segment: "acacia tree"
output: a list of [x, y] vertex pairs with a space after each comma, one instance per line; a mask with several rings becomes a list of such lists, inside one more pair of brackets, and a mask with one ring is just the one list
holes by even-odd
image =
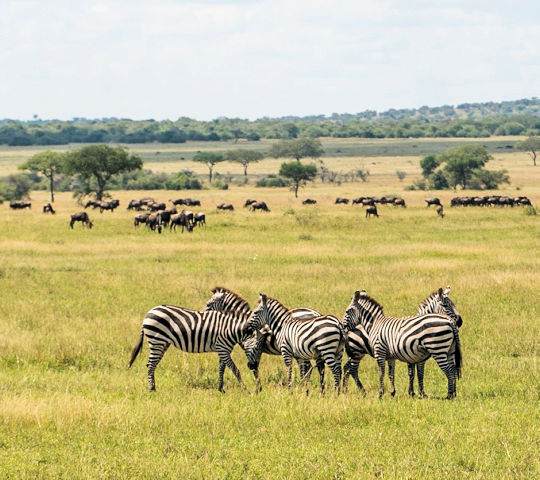
[[[129, 153], [126, 148], [120, 146], [114, 147], [102, 144], [103, 145], [90, 145], [74, 151], [67, 154], [66, 158], [64, 171], [68, 174], [78, 174], [85, 182], [86, 194], [94, 192], [96, 196], [97, 200], [102, 200], [107, 184], [113, 175], [141, 169], [143, 163], [140, 157]], [[95, 185], [91, 182], [95, 180]]]
[[277, 158], [287, 157], [294, 158], [299, 162], [303, 157], [320, 158], [324, 152], [320, 140], [309, 138], [297, 138], [299, 139], [283, 140], [273, 144], [268, 155]]
[[465, 190], [475, 171], [482, 168], [492, 157], [488, 154], [486, 149], [481, 145], [464, 145], [446, 151], [440, 155], [440, 161], [446, 163], [443, 170], [451, 185], [455, 189], [459, 184]]
[[527, 151], [533, 161], [533, 165], [536, 166], [536, 162], [537, 152], [540, 151], [540, 137], [535, 136], [531, 136], [526, 139], [515, 144], [515, 148], [521, 151]]
[[252, 150], [238, 149], [230, 150], [225, 153], [225, 160], [239, 163], [243, 166], [244, 170], [244, 176], [247, 177], [247, 169], [250, 163], [254, 163], [264, 158], [264, 155], [260, 152]]
[[214, 152], [199, 152], [194, 156], [193, 160], [197, 162], [204, 163], [208, 166], [209, 170], [209, 182], [212, 183], [213, 169], [216, 164], [220, 162], [224, 161], [224, 157], [222, 153]]
[[33, 172], [39, 172], [49, 180], [51, 202], [54, 202], [54, 183], [55, 175], [59, 173], [63, 170], [65, 163], [65, 155], [64, 153], [47, 150], [49, 151], [40, 152], [34, 155], [25, 162], [19, 166], [19, 169], [24, 170], [29, 170]]
[[292, 190], [294, 191], [295, 197], [299, 197], [297, 193], [300, 186], [305, 186], [307, 181], [311, 181], [317, 176], [317, 168], [314, 164], [304, 165], [298, 161], [288, 162], [282, 163], [279, 171], [279, 175], [289, 180]]

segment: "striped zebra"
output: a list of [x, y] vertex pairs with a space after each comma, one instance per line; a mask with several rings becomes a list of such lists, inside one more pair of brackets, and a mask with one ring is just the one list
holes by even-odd
[[[350, 360], [344, 366], [343, 388], [347, 389], [348, 379], [349, 375], [352, 376], [361, 392], [365, 394], [363, 386], [358, 377], [358, 368], [360, 362], [366, 354], [374, 356], [370, 349], [371, 348], [365, 334], [365, 330], [356, 328], [348, 332], [348, 338], [346, 350]], [[454, 322], [458, 328], [462, 325], [462, 318], [449, 296], [450, 292], [450, 288], [448, 285], [444, 293], [441, 288], [431, 294], [420, 303], [417, 310], [419, 314], [439, 313], [448, 315]], [[422, 397], [426, 396], [423, 383], [425, 362], [416, 363], [408, 363], [409, 389], [409, 395], [414, 396], [415, 365], [418, 372], [419, 395]], [[391, 364], [392, 360], [389, 360], [389, 369], [392, 373], [395, 369]], [[392, 375], [391, 379], [392, 385], [392, 392], [396, 391]]]
[[[260, 379], [258, 370], [262, 353], [273, 355], [281, 355], [276, 339], [268, 327], [263, 327], [263, 329], [255, 331], [252, 335], [246, 337], [241, 345], [245, 352], [248, 362], [248, 367], [253, 373], [257, 383], [257, 391], [261, 391]], [[224, 287], [215, 287], [212, 291], [212, 296], [207, 302], [204, 309], [206, 311], [233, 311], [248, 318], [251, 314], [251, 309], [248, 302], [238, 294], [231, 290]], [[294, 319], [306, 319], [319, 317], [323, 315], [316, 310], [306, 307], [301, 307], [288, 310]], [[298, 359], [301, 377], [303, 378], [310, 373], [312, 369], [311, 362]], [[321, 389], [324, 390], [324, 361], [321, 357], [317, 361], [317, 366], [320, 375]]]
[[182, 307], [167, 305], [161, 305], [153, 308], [147, 313], [143, 321], [139, 339], [132, 352], [129, 366], [130, 368], [142, 348], [143, 339], [146, 334], [150, 350], [148, 362], [147, 361], [149, 389], [154, 392], [155, 386], [154, 371], [171, 344], [177, 348], [189, 353], [217, 352], [219, 359], [219, 391], [224, 393], [223, 384], [224, 368], [229, 367], [243, 388], [241, 376], [231, 357], [231, 353], [235, 345], [241, 343], [245, 335], [244, 333], [247, 317], [231, 312], [224, 313], [216, 311], [201, 312]]
[[382, 306], [364, 292], [356, 291], [350, 304], [346, 311], [344, 321], [346, 329], [351, 330], [358, 326], [361, 330], [365, 330], [378, 365], [379, 375], [379, 399], [384, 395], [384, 380], [385, 362], [389, 360], [389, 375], [393, 384], [394, 369], [395, 359], [413, 364], [423, 362], [432, 356], [446, 376], [448, 381], [448, 391], [447, 398], [454, 398], [456, 394], [456, 378], [461, 377], [461, 366], [462, 360], [458, 329], [456, 325], [447, 315], [430, 313], [401, 318], [391, 317], [385, 317]]
[[[329, 367], [334, 375], [335, 387], [339, 394], [341, 378], [341, 363], [345, 341], [340, 320], [332, 316], [324, 316], [308, 319], [294, 318], [286, 307], [276, 300], [260, 294], [259, 304], [252, 313], [248, 322], [246, 330], [248, 334], [260, 329], [265, 325], [268, 325], [276, 339], [276, 344], [288, 369], [288, 387], [292, 388], [292, 358], [302, 361], [321, 358]], [[307, 385], [308, 376], [304, 373], [304, 379]]]

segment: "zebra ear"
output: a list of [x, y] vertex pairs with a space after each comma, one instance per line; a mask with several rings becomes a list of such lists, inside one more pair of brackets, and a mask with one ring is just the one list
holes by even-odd
[[361, 293], [360, 295], [360, 291], [357, 290], [356, 292], [355, 290], [354, 297], [353, 296], [354, 300], [357, 300], [355, 301], [359, 300]]
[[260, 293], [259, 296], [260, 296], [260, 300], [263, 305], [266, 305], [267, 297], [265, 294]]
[[219, 287], [214, 287], [211, 291], [212, 294], [215, 294], [217, 292], [218, 288]]
[[439, 288], [438, 290], [438, 294], [441, 299], [442, 299], [443, 293], [443, 292], [442, 288]]

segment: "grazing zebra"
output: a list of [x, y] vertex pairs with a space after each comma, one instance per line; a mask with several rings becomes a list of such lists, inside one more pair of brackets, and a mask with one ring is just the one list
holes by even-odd
[[[377, 362], [379, 371], [379, 399], [384, 395], [384, 379], [385, 361], [389, 360], [389, 375], [393, 385], [394, 365], [396, 359], [412, 364], [424, 362], [432, 355], [448, 379], [448, 391], [447, 398], [454, 398], [456, 394], [456, 378], [461, 377], [461, 366], [462, 360], [458, 329], [456, 324], [446, 314], [421, 314], [405, 318], [385, 317], [382, 306], [364, 292], [356, 291], [350, 304], [346, 311], [344, 321], [346, 329], [351, 330], [358, 326], [365, 331]], [[394, 386], [391, 394], [395, 394]]]
[[[262, 353], [273, 355], [279, 355], [281, 354], [276, 342], [276, 338], [268, 328], [263, 328], [246, 337], [241, 345], [245, 352], [248, 362], [248, 367], [253, 373], [257, 383], [257, 390], [261, 391], [260, 379], [258, 370]], [[224, 287], [215, 287], [212, 291], [212, 296], [207, 302], [204, 309], [206, 311], [210, 311], [214, 310], [223, 312], [232, 311], [248, 319], [252, 312], [248, 302], [238, 294]], [[320, 317], [321, 313], [313, 309], [305, 307], [300, 307], [289, 310], [290, 314], [297, 319], [304, 319]], [[309, 361], [298, 360], [300, 370], [302, 378], [311, 372], [312, 365]], [[321, 388], [324, 388], [324, 360], [318, 360], [317, 365], [321, 378]]]
[[[358, 368], [360, 362], [366, 354], [374, 356], [365, 333], [364, 329], [355, 328], [348, 333], [346, 349], [349, 359], [344, 368], [343, 386], [346, 390], [349, 375], [352, 376], [360, 390], [365, 393], [361, 382], [358, 377]], [[462, 326], [462, 319], [453, 302], [449, 297], [450, 291], [449, 285], [443, 293], [442, 288], [437, 291], [432, 293], [419, 304], [417, 311], [420, 314], [438, 313], [448, 315], [454, 322], [458, 328]], [[415, 395], [414, 389], [415, 365], [418, 373], [419, 394], [422, 398], [426, 396], [423, 383], [425, 362], [416, 363], [408, 363], [409, 388], [408, 392], [411, 397]], [[392, 386], [392, 391], [396, 390], [391, 376]], [[393, 366], [389, 367], [393, 370]]]
[[[325, 316], [309, 319], [298, 319], [293, 317], [288, 309], [275, 299], [269, 298], [265, 294], [260, 294], [259, 304], [252, 313], [247, 324], [246, 333], [249, 334], [261, 328], [265, 325], [268, 325], [276, 339], [276, 344], [288, 369], [288, 387], [292, 388], [292, 358], [303, 361], [322, 358], [332, 371], [335, 383], [335, 388], [339, 394], [341, 377], [341, 363], [345, 341], [340, 321], [334, 316]], [[305, 373], [304, 378], [306, 385], [308, 377]]]
[[216, 311], [210, 311], [200, 312], [186, 308], [169, 305], [161, 305], [153, 308], [147, 313], [143, 321], [139, 340], [133, 350], [129, 364], [129, 368], [141, 350], [144, 336], [146, 335], [150, 350], [147, 366], [149, 387], [151, 391], [155, 391], [154, 371], [171, 343], [177, 348], [189, 353], [217, 352], [219, 357], [219, 391], [224, 393], [223, 384], [223, 377], [226, 366], [230, 368], [243, 388], [241, 376], [231, 357], [231, 353], [235, 345], [241, 343], [244, 337], [246, 318], [230, 311], [224, 313]]

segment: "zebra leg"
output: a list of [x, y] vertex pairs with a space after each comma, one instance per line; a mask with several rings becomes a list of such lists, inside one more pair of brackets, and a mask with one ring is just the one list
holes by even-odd
[[245, 390], [245, 387], [242, 381], [239, 369], [237, 368], [230, 355], [230, 350], [222, 350], [218, 352], [220, 360], [219, 380], [219, 384], [218, 388], [221, 393], [225, 393], [223, 386], [223, 378], [225, 366], [229, 367], [237, 379], [241, 387]]
[[440, 354], [433, 357], [441, 369], [445, 374], [448, 380], [448, 388], [447, 399], [451, 399], [456, 397], [456, 381], [457, 373], [456, 368], [452, 359], [448, 354]]
[[384, 382], [385, 364], [385, 360], [384, 356], [377, 356], [376, 359], [378, 367], [379, 379], [379, 399], [383, 398], [384, 392]]
[[325, 391], [325, 364], [324, 359], [323, 359], [319, 357], [316, 361], [317, 368], [319, 372], [320, 380], [320, 384], [321, 394], [324, 395]]
[[323, 356], [325, 362], [329, 367], [333, 374], [335, 383], [335, 389], [339, 395], [340, 392], [340, 387], [342, 371], [340, 358], [335, 358], [335, 356], [331, 354], [327, 354]]
[[350, 357], [349, 359], [346, 363], [343, 368], [343, 378], [342, 383], [343, 391], [346, 392], [348, 391], [348, 378], [351, 374], [352, 364], [352, 360]]
[[155, 384], [154, 371], [166, 352], [170, 345], [169, 343], [159, 343], [149, 342], [150, 351], [148, 360], [147, 364], [149, 391], [156, 391]]
[[364, 397], [366, 394], [365, 389], [363, 385], [358, 376], [359, 364], [362, 359], [365, 355], [362, 355], [356, 358], [351, 357], [344, 367], [343, 378], [343, 390], [347, 390], [347, 376], [350, 375], [354, 379], [357, 386], [361, 393]]
[[288, 377], [287, 382], [289, 390], [292, 389], [292, 366], [293, 368], [292, 358], [287, 352], [282, 350], [282, 355], [283, 359], [288, 371]]
[[301, 360], [297, 359], [298, 364], [299, 366], [301, 381], [304, 384], [306, 388], [306, 395], [310, 394], [309, 393], [309, 383], [311, 375], [313, 368], [310, 361]]
[[409, 383], [408, 394], [413, 397], [415, 396], [414, 388], [415, 370], [415, 364], [409, 363], [407, 364]]
[[424, 390], [424, 375], [425, 361], [417, 364], [418, 381], [419, 393], [419, 397], [423, 398], [427, 398], [427, 396]]
[[391, 396], [394, 397], [396, 392], [395, 387], [395, 359], [388, 359], [388, 373], [391, 386]]

